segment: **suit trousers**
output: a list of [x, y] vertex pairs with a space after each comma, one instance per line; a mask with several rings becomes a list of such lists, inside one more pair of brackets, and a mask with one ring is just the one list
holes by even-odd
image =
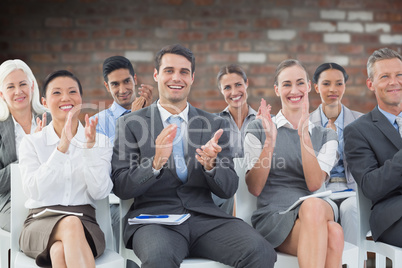
[[192, 213], [191, 217], [185, 222], [178, 226], [158, 225], [154, 224], [144, 225], [135, 232], [132, 240], [134, 251], [141, 261], [144, 268], [175, 267], [179, 267], [184, 258], [191, 257], [196, 257], [210, 259], [216, 261], [235, 267], [244, 267], [263, 268], [273, 267], [276, 260], [276, 253], [273, 247], [258, 233], [250, 226], [242, 220], [233, 218], [220, 218], [196, 213]]

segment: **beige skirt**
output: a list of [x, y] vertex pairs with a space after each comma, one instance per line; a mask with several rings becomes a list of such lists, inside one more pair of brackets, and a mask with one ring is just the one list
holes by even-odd
[[[50, 250], [49, 239], [52, 232], [55, 226], [60, 220], [69, 215], [59, 215], [46, 217], [37, 219], [32, 217], [32, 215], [42, 211], [46, 207], [40, 207], [42, 208], [30, 209], [27, 219], [25, 220], [19, 242], [21, 250], [29, 257], [35, 258], [37, 265], [41, 267], [50, 267], [51, 263], [49, 251]], [[69, 206], [62, 206], [50, 206], [46, 208], [74, 212], [83, 213], [83, 216], [79, 217], [83, 225], [86, 238], [91, 248], [95, 258], [99, 257], [105, 250], [105, 239], [102, 231], [96, 221], [95, 209], [91, 205]]]

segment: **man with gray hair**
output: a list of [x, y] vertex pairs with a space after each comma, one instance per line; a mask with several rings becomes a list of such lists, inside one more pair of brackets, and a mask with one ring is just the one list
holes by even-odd
[[374, 241], [384, 242], [395, 246], [402, 247], [402, 196], [402, 90], [402, 56], [394, 50], [383, 48], [375, 51], [369, 58], [367, 64], [368, 78], [366, 82], [368, 88], [375, 93], [378, 105], [370, 112], [347, 126], [344, 131], [345, 147], [345, 152], [352, 174], [364, 195], [372, 201], [372, 212], [370, 218], [370, 225]]

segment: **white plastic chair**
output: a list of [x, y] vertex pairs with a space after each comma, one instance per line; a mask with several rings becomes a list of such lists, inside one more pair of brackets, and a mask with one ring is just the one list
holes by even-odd
[[9, 262], [8, 254], [10, 247], [10, 238], [11, 240], [10, 232], [0, 229], [0, 267], [4, 267], [4, 268], [8, 267], [8, 260]]
[[[239, 178], [239, 185], [238, 189], [236, 193], [236, 216], [242, 219], [246, 222], [251, 225], [251, 219], [252, 213], [256, 210], [257, 198], [247, 191], [248, 189], [245, 181], [246, 165], [243, 158], [234, 158], [234, 164], [235, 170]], [[357, 267], [358, 262], [357, 258], [359, 250], [355, 245], [345, 242], [343, 254], [342, 259], [342, 263], [347, 265], [348, 268], [353, 268]], [[297, 257], [285, 253], [277, 252], [277, 261], [275, 264], [275, 268], [299, 268]]]
[[[124, 259], [126, 264], [128, 259], [134, 262], [139, 266], [141, 266], [141, 260], [137, 257], [132, 249], [127, 249], [124, 244], [123, 237], [123, 221], [125, 216], [129, 210], [134, 200], [135, 199], [129, 199], [127, 200], [120, 200], [120, 254]], [[227, 268], [232, 267], [212, 260], [199, 258], [187, 258], [181, 263], [180, 268], [204, 268], [206, 267], [211, 268]]]
[[[19, 250], [19, 238], [23, 224], [28, 214], [28, 209], [25, 208], [24, 204], [27, 199], [22, 190], [22, 182], [19, 167], [17, 164], [12, 164], [11, 169], [11, 247], [11, 267], [20, 268], [27, 268], [38, 267], [35, 263], [34, 259], [27, 256]], [[124, 259], [117, 253], [113, 249], [113, 245], [110, 214], [108, 198], [96, 201], [96, 215], [97, 221], [105, 235], [106, 248], [104, 252], [100, 257], [96, 259], [96, 268], [120, 268], [124, 267]]]
[[364, 196], [359, 185], [357, 188], [357, 194], [359, 217], [359, 232], [358, 236], [359, 250], [359, 267], [364, 267], [364, 261], [367, 255], [367, 252], [374, 252], [376, 255], [376, 268], [386, 268], [386, 256], [392, 261], [392, 267], [402, 267], [402, 248], [394, 246], [381, 242], [375, 242], [372, 240], [367, 240], [367, 236], [371, 236], [369, 221], [371, 210], [372, 202], [368, 198]]

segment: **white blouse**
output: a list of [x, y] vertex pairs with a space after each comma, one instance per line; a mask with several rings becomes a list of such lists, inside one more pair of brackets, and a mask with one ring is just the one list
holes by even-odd
[[84, 127], [79, 123], [77, 133], [71, 141], [68, 151], [65, 154], [57, 150], [60, 139], [55, 132], [52, 122], [40, 132], [30, 135], [25, 136], [22, 141], [19, 150], [19, 164], [22, 176], [23, 190], [28, 199], [24, 205], [28, 208], [36, 208], [46, 206], [61, 205], [66, 206], [90, 204], [95, 208], [94, 200], [102, 199], [108, 196], [112, 190], [113, 184], [110, 177], [111, 169], [111, 159], [113, 149], [107, 137], [101, 134], [97, 134], [96, 139], [96, 143], [92, 149], [85, 148], [85, 138]]

